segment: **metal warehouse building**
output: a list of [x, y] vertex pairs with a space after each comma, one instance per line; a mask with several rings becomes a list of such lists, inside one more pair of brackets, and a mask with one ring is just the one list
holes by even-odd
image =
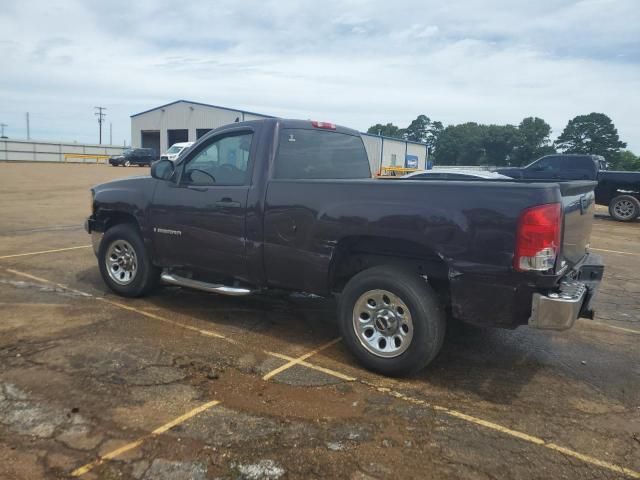
[[[153, 148], [159, 155], [172, 145], [179, 142], [195, 141], [211, 130], [230, 123], [275, 117], [269, 115], [185, 100], [178, 100], [131, 116], [131, 141], [133, 147]], [[382, 167], [405, 167], [425, 169], [428, 153], [425, 144], [361, 133], [367, 151], [373, 172], [378, 174]]]

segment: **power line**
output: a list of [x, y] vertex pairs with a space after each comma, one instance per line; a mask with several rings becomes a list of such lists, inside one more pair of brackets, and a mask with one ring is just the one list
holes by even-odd
[[98, 117], [99, 131], [99, 144], [103, 143], [102, 142], [102, 125], [104, 121], [104, 117], [106, 117], [106, 113], [104, 113], [104, 109], [105, 111], [107, 107], [97, 106], [93, 108], [95, 109], [94, 115]]

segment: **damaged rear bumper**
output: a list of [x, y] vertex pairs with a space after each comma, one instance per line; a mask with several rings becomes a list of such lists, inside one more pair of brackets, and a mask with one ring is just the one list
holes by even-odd
[[531, 327], [542, 329], [564, 330], [572, 327], [578, 317], [593, 318], [592, 302], [596, 295], [603, 274], [604, 268], [600, 255], [589, 254], [584, 261], [571, 277], [561, 282], [558, 288], [550, 292], [533, 294], [531, 313], [528, 323]]

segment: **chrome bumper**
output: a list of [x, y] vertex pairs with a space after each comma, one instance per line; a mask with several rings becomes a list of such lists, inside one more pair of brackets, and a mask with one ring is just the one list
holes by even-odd
[[535, 293], [533, 296], [531, 317], [528, 322], [529, 326], [540, 329], [544, 329], [563, 330], [571, 328], [577, 318], [579, 317], [588, 292], [587, 286], [583, 283], [574, 281], [560, 283], [559, 291], [546, 294]]

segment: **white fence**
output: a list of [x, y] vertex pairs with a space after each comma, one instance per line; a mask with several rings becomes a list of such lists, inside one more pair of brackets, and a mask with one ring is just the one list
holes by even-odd
[[55, 142], [10, 139], [2, 138], [0, 141], [0, 161], [58, 162], [65, 162], [94, 163], [102, 157], [114, 155], [122, 153], [124, 148], [119, 146]]

